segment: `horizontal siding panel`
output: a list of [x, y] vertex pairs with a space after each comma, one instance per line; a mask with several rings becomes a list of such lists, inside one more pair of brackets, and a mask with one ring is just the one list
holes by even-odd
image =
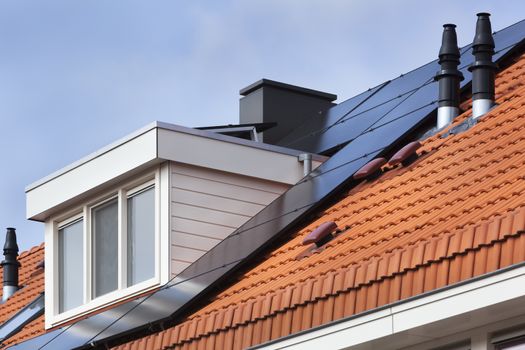
[[171, 254], [172, 260], [175, 260], [185, 262], [189, 262], [189, 263], [193, 262], [203, 255], [206, 251], [197, 249], [179, 246], [172, 244], [171, 247]]
[[170, 168], [170, 245], [171, 273], [176, 275], [233, 232], [275, 199], [289, 187], [288, 185], [230, 173], [176, 163], [172, 162]]
[[191, 263], [173, 260], [171, 262], [171, 272], [172, 276], [179, 274], [181, 272], [188, 267]]
[[173, 174], [177, 174], [200, 178], [229, 184], [257, 189], [278, 194], [284, 192], [289, 186], [289, 185], [255, 178], [251, 177], [204, 168], [197, 167], [173, 162], [172, 171]]
[[189, 176], [177, 174], [172, 174], [172, 188], [176, 188], [189, 190], [197, 192], [205, 192], [209, 194], [227, 198], [241, 200], [263, 205], [266, 205], [273, 201], [279, 195], [274, 193], [246, 187], [240, 187], [236, 185], [229, 184], [196, 178]]
[[172, 239], [171, 243], [176, 245], [203, 250], [208, 250], [212, 248], [222, 240], [200, 236], [176, 231], [172, 231], [171, 235]]
[[247, 221], [250, 217], [237, 214], [234, 214], [195, 206], [172, 202], [171, 206], [173, 215], [177, 217], [197, 220], [202, 222], [213, 223], [234, 227], [238, 227]]
[[246, 202], [222, 197], [218, 197], [210, 194], [201, 193], [188, 190], [178, 189], [172, 189], [172, 201], [216, 210], [220, 210], [239, 214], [247, 216], [253, 216], [263, 209], [263, 205]]
[[194, 220], [175, 217], [171, 217], [171, 223], [172, 231], [176, 231], [199, 235], [218, 239], [222, 239], [232, 233], [236, 228], [224, 226], [211, 223], [206, 223], [199, 221]]

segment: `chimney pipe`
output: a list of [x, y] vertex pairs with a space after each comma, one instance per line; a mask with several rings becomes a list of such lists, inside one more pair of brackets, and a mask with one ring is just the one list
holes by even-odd
[[492, 34], [491, 24], [489, 17], [490, 13], [477, 13], [478, 18], [476, 26], [476, 32], [473, 43], [473, 54], [475, 57], [475, 62], [468, 68], [472, 73], [472, 110], [474, 119], [478, 118], [490, 110], [494, 105], [495, 93], [495, 89], [494, 85], [496, 65], [492, 61], [495, 46]]
[[19, 276], [19, 270], [20, 264], [17, 258], [19, 250], [17, 243], [15, 228], [7, 228], [6, 238], [4, 248], [4, 253], [5, 259], [0, 264], [3, 268], [3, 290], [2, 303], [6, 301], [10, 297], [18, 290]]
[[457, 42], [457, 37], [455, 29], [456, 25], [452, 24], [443, 24], [442, 44], [439, 53], [439, 63], [441, 67], [440, 71], [436, 75], [434, 79], [439, 82], [439, 88], [437, 124], [437, 129], [441, 129], [450, 124], [459, 113], [460, 91], [460, 81], [464, 79], [463, 74], [457, 69], [460, 62], [460, 54]]

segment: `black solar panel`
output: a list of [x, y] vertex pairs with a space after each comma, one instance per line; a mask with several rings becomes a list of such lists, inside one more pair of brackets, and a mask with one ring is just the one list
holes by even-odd
[[387, 82], [362, 93], [347, 100], [335, 106], [328, 110], [326, 116], [313, 117], [299, 127], [295, 129], [293, 133], [280, 140], [278, 144], [282, 146], [304, 150], [311, 149], [321, 149], [325, 143], [323, 135], [331, 128], [337, 126], [341, 119], [353, 111], [384, 87], [389, 82]]
[[[346, 143], [344, 147], [302, 181], [290, 189], [185, 270], [168, 286], [148, 297], [129, 302], [17, 345], [12, 349], [68, 349], [88, 347], [91, 342], [106, 341], [117, 335], [122, 335], [138, 329], [147, 328], [154, 322], [176, 316], [182, 312], [187, 303], [212, 286], [220, 282], [228, 272], [287, 232], [304, 217], [350, 181], [353, 174], [362, 166], [386, 150], [391, 145], [404, 137], [435, 110], [437, 90], [436, 84], [425, 84], [431, 80], [438, 68], [436, 62], [432, 62], [403, 76], [334, 107], [326, 120], [317, 125], [325, 128], [329, 125], [328, 120], [338, 124], [322, 133], [313, 133], [315, 149], [310, 150], [318, 153]], [[525, 23], [523, 21], [495, 34], [496, 50], [503, 50], [495, 57], [500, 57], [510, 49], [509, 45], [521, 40], [525, 35]], [[472, 61], [469, 49], [464, 51], [462, 65]], [[465, 69], [466, 78], [462, 85], [469, 83]]]
[[[440, 68], [436, 60], [393, 80], [388, 84], [375, 88], [370, 96], [355, 108], [355, 103], [346, 103], [355, 101], [356, 96], [330, 109], [325, 117], [321, 117], [316, 121], [310, 121], [301, 128], [296, 130], [281, 141], [279, 145], [315, 153], [324, 153], [335, 147], [343, 145], [352, 140], [363, 131], [369, 128], [383, 118], [392, 119], [399, 115], [429, 103], [437, 99], [437, 89], [434, 85], [433, 77]], [[525, 31], [525, 20], [494, 34], [496, 48], [495, 61], [500, 58], [522, 39]], [[465, 78], [461, 84], [462, 88], [471, 82], [471, 75], [467, 68], [473, 61], [474, 57], [471, 53], [471, 44], [461, 48], [461, 70]], [[415, 98], [409, 96], [416, 90], [421, 90], [413, 96]], [[430, 89], [424, 85], [429, 83]], [[422, 91], [429, 91], [429, 93], [422, 93]], [[425, 99], [421, 99], [424, 94]]]

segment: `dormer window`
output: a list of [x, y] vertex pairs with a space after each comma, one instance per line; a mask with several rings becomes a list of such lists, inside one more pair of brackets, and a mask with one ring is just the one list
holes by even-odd
[[149, 279], [153, 278], [155, 274], [155, 267], [154, 260], [150, 257], [154, 256], [155, 251], [154, 240], [150, 239], [155, 231], [155, 196], [154, 187], [150, 186], [135, 193], [129, 194], [126, 201], [127, 207], [127, 250], [127, 286], [131, 286]]
[[118, 235], [119, 231], [118, 204], [118, 198], [112, 198], [106, 202], [92, 208], [91, 213], [92, 224], [91, 225], [91, 239], [92, 245], [91, 249], [92, 271], [92, 297], [95, 298], [99, 297], [118, 288]]
[[[27, 218], [45, 223], [45, 328], [49, 329], [156, 289], [175, 277], [303, 177], [303, 168], [297, 157], [302, 152], [197, 130], [161, 123], [154, 123], [27, 187]], [[326, 158], [313, 155], [313, 169]]]
[[59, 309], [60, 312], [66, 311], [76, 307], [83, 303], [83, 297], [84, 283], [83, 279], [84, 261], [83, 257], [84, 247], [83, 226], [84, 222], [82, 218], [75, 218], [69, 222], [61, 225], [58, 231], [59, 253], [59, 292], [60, 296]]
[[156, 182], [153, 174], [140, 181], [135, 181], [104, 194], [77, 207], [75, 214], [63, 219], [53, 219], [57, 245], [56, 255], [58, 274], [57, 289], [54, 295], [57, 320], [67, 319], [71, 315], [77, 315], [85, 310], [90, 310], [139, 291], [158, 285], [160, 280], [156, 269], [158, 257], [156, 244], [159, 240], [157, 230], [157, 200], [158, 196]]

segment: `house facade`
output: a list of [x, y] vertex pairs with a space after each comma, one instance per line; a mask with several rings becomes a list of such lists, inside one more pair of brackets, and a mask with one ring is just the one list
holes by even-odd
[[[523, 153], [525, 120], [525, 25], [523, 21], [492, 34], [488, 14], [480, 13], [473, 45], [459, 50], [453, 25], [445, 25], [439, 59], [336, 105], [333, 95], [263, 79], [241, 91], [241, 130], [214, 128], [197, 130], [156, 122], [27, 188], [27, 217], [46, 223], [45, 244], [20, 255], [20, 288], [2, 304], [0, 334], [3, 344], [14, 349], [103, 348], [132, 349], [312, 349], [516, 349], [525, 348], [525, 158]], [[233, 136], [250, 129], [248, 140]], [[279, 119], [289, 117], [280, 129]]]

